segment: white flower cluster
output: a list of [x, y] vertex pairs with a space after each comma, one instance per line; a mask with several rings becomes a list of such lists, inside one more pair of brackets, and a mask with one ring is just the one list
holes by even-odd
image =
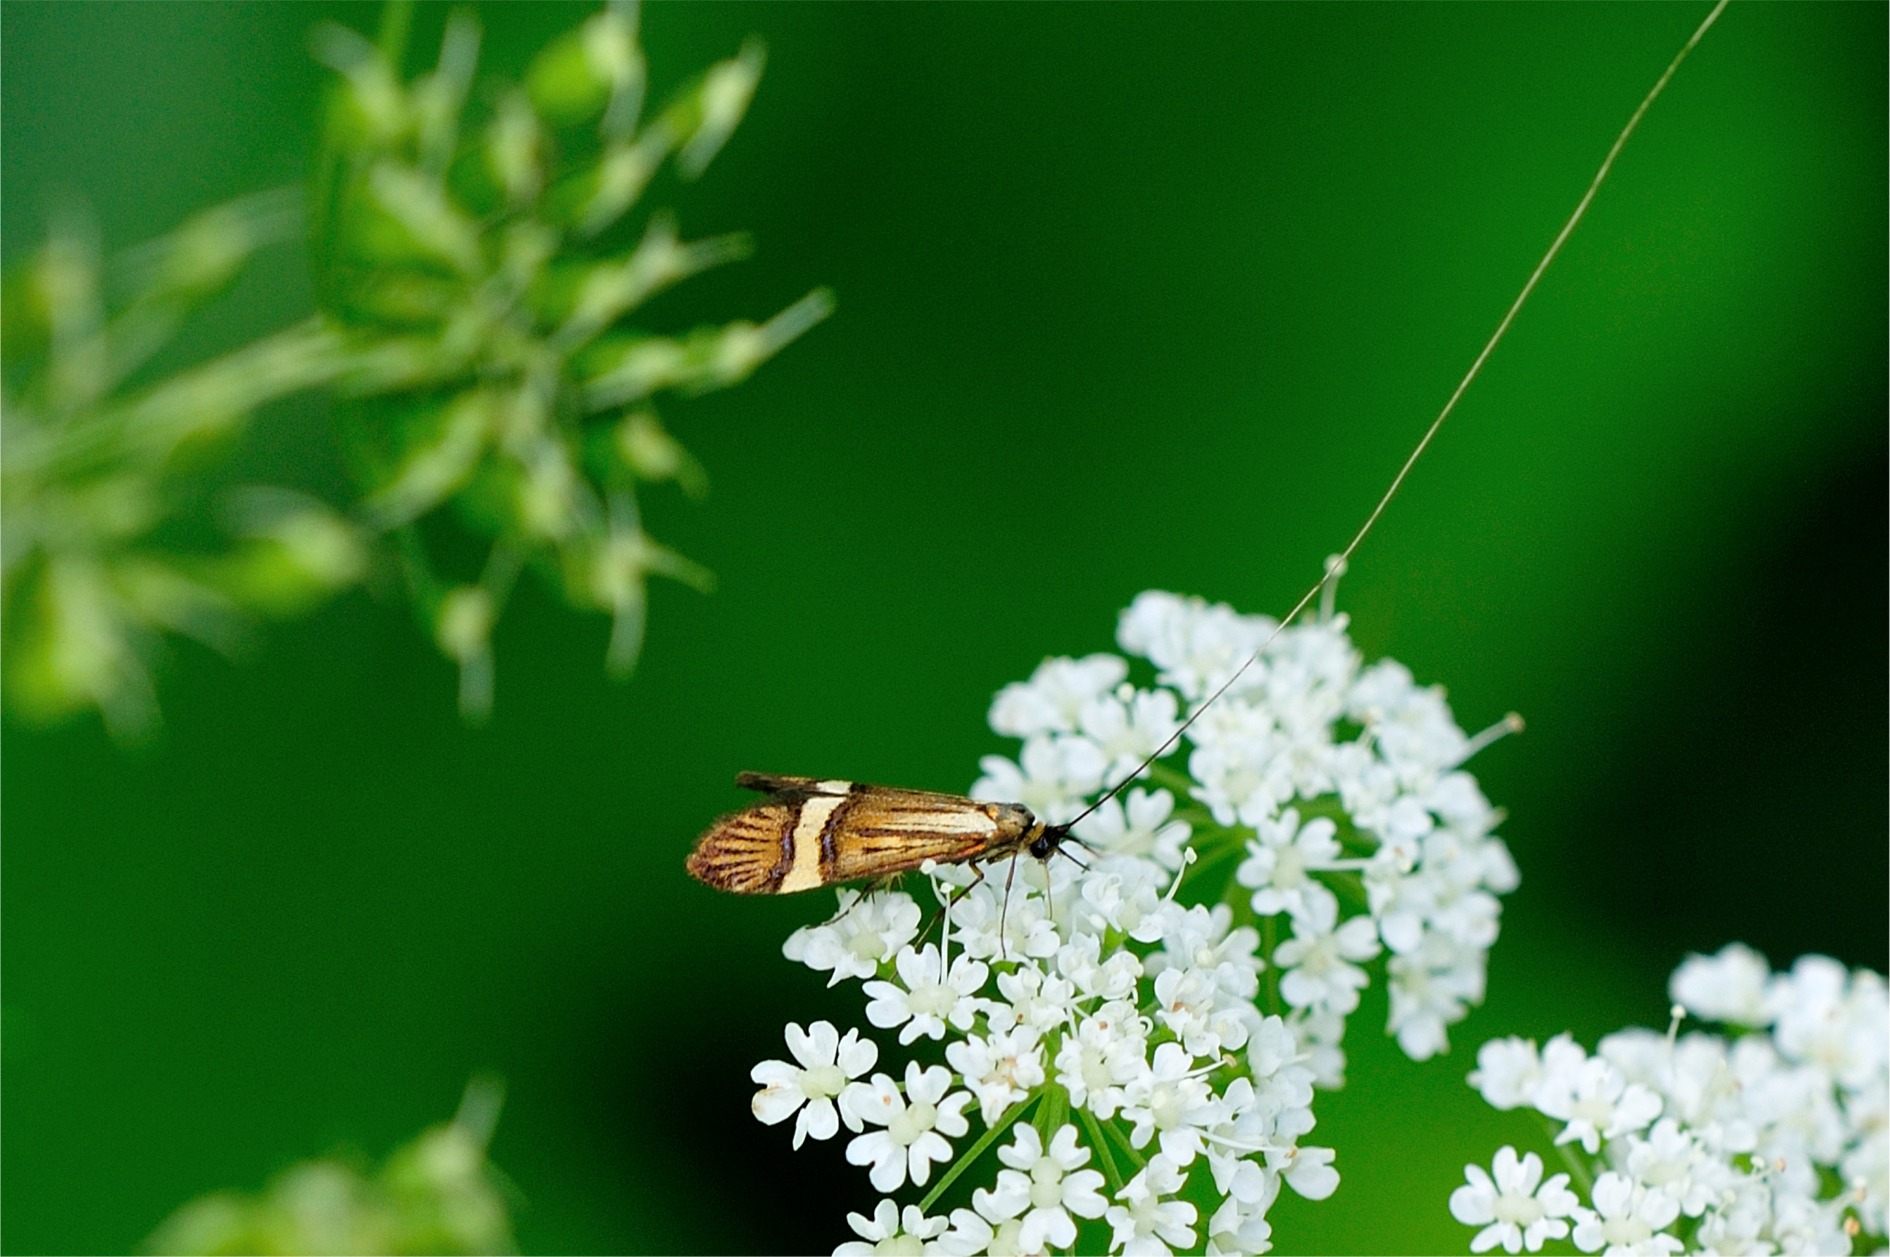
[[[1047, 823], [1067, 823], [1164, 745], [1184, 717], [1258, 649], [1261, 656], [1187, 732], [1188, 773], [1157, 763], [1150, 781], [1105, 802], [1076, 826], [1071, 858], [933, 869], [932, 897], [944, 914], [899, 890], [844, 895], [838, 917], [790, 936], [787, 957], [863, 987], [866, 1023], [924, 1055], [882, 1070], [874, 1041], [823, 1022], [787, 1029], [794, 1061], [757, 1065], [755, 1115], [771, 1124], [797, 1117], [795, 1142], [850, 1131], [847, 1155], [882, 1193], [931, 1188], [917, 1206], [886, 1199], [840, 1251], [965, 1254], [1061, 1251], [1260, 1253], [1271, 1247], [1268, 1213], [1283, 1185], [1316, 1200], [1337, 1189], [1332, 1150], [1300, 1143], [1313, 1127], [1313, 1087], [1343, 1083], [1342, 1032], [1368, 980], [1363, 964], [1389, 952], [1392, 1034], [1418, 1059], [1445, 1048], [1445, 1028], [1481, 998], [1500, 894], [1517, 882], [1493, 812], [1460, 764], [1481, 745], [1456, 727], [1438, 690], [1418, 688], [1394, 662], [1363, 668], [1339, 618], [1294, 628], [1170, 594], [1144, 593], [1121, 618], [1119, 642], [1158, 670], [1150, 689], [1128, 685], [1129, 661], [1113, 655], [1051, 660], [994, 700], [992, 728], [1024, 741], [1017, 761], [987, 756], [973, 796], [1025, 804]], [[950, 1212], [930, 1212], [945, 1188], [994, 1146], [1000, 1168]]]
[[1487, 954], [1498, 932], [1499, 896], [1514, 889], [1519, 877], [1505, 845], [1491, 833], [1500, 819], [1461, 764], [1514, 724], [1514, 718], [1473, 739], [1457, 726], [1439, 688], [1416, 686], [1409, 671], [1391, 659], [1365, 667], [1346, 635], [1343, 615], [1278, 631], [1276, 621], [1154, 590], [1139, 596], [1122, 617], [1117, 637], [1124, 650], [1154, 663], [1158, 685], [1145, 691], [1126, 685], [1127, 661], [1108, 655], [1046, 661], [1028, 682], [1005, 687], [991, 709], [992, 728], [1025, 741], [1017, 762], [987, 756], [974, 796], [1022, 802], [1053, 822], [1081, 813], [1085, 799], [1133, 769], [1173, 732], [1180, 708], [1198, 706], [1264, 642], [1262, 657], [1188, 730], [1187, 776], [1160, 766], [1154, 775], [1195, 801], [1182, 822], [1169, 791], [1130, 791], [1125, 805], [1106, 803], [1076, 833], [1097, 850], [1145, 855], [1166, 869], [1178, 869], [1188, 839], [1202, 859], [1240, 855], [1235, 877], [1266, 934], [1285, 1016], [1309, 1051], [1320, 1085], [1343, 1084], [1341, 1035], [1368, 977], [1360, 965], [1389, 952], [1390, 1031], [1411, 1058], [1424, 1060], [1448, 1048], [1447, 1028], [1483, 998]]
[[[1772, 973], [1762, 955], [1735, 943], [1712, 957], [1691, 957], [1672, 976], [1676, 1023], [1666, 1035], [1634, 1028], [1604, 1038], [1593, 1056], [1563, 1034], [1542, 1047], [1516, 1037], [1488, 1042], [1469, 1081], [1495, 1108], [1533, 1108], [1560, 1128], [1556, 1138], [1592, 1185], [1585, 1206], [1561, 1173], [1541, 1183], [1541, 1161], [1502, 1148], [1490, 1174], [1474, 1165], [1448, 1203], [1458, 1221], [1479, 1228], [1471, 1250], [1537, 1251], [1546, 1239], [1569, 1236], [1583, 1252], [1659, 1254], [1687, 1251], [1824, 1254], [1883, 1249], [1890, 1188], [1890, 1001], [1883, 976], [1817, 956], [1802, 957], [1788, 973]], [[1686, 1013], [1735, 1028], [1732, 1036], [1677, 1029]]]

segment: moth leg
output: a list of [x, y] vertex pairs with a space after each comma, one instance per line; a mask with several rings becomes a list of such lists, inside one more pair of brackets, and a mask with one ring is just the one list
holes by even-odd
[[890, 888], [898, 883], [901, 874], [895, 873], [874, 878], [867, 881], [859, 888], [851, 892], [851, 898], [845, 898], [847, 892], [843, 889], [841, 903], [835, 914], [822, 924], [821, 928], [835, 924], [843, 918], [869, 894]]
[[1009, 899], [1016, 872], [1018, 856], [1015, 852], [1011, 858], [1010, 864], [1006, 879], [1000, 917], [999, 937], [1000, 941], [1000, 958], [1008, 961], [1007, 948], [1006, 921]]
[[[973, 864], [974, 879], [965, 885], [956, 889], [934, 913], [915, 941], [914, 947], [922, 947], [931, 930], [940, 924], [949, 910], [985, 879], [985, 872], [981, 865]], [[944, 955], [941, 947], [941, 959], [943, 963]]]

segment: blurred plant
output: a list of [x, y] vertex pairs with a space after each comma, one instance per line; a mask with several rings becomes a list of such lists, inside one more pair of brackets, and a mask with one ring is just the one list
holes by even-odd
[[[663, 391], [691, 393], [735, 384], [828, 312], [831, 298], [817, 290], [761, 325], [740, 321], [669, 338], [628, 322], [656, 292], [749, 252], [743, 235], [684, 242], [668, 214], [648, 215], [632, 244], [619, 231], [666, 160], [686, 179], [700, 175], [742, 117], [762, 69], [758, 45], [713, 67], [653, 117], [642, 116], [645, 70], [633, 6], [616, 3], [540, 53], [521, 84], [494, 88], [488, 117], [465, 116], [480, 31], [464, 13], [449, 18], [436, 69], [403, 85], [392, 52], [337, 26], [319, 32], [318, 54], [341, 75], [331, 103], [327, 176], [315, 199], [321, 304], [362, 355], [348, 435], [369, 520], [397, 532], [409, 588], [442, 651], [462, 666], [462, 705], [477, 712], [490, 703], [491, 633], [521, 566], [536, 565], [570, 606], [604, 610], [613, 620], [608, 661], [619, 674], [633, 668], [643, 638], [647, 578], [661, 575], [706, 588], [708, 574], [644, 532], [635, 493], [639, 483], [674, 481], [692, 495], [703, 491], [703, 471], [660, 422], [650, 400]], [[483, 548], [476, 575], [440, 576], [431, 553], [469, 535]]]
[[[1890, 1191], [1890, 998], [1883, 976], [1818, 956], [1801, 957], [1788, 973], [1773, 974], [1760, 954], [1734, 943], [1713, 957], [1691, 957], [1672, 976], [1673, 1022], [1666, 1034], [1633, 1028], [1605, 1037], [1592, 1057], [1564, 1033], [1543, 1046], [1514, 1037], [1484, 1043], [1469, 1081], [1494, 1108], [1535, 1111], [1569, 1167], [1545, 1182], [1537, 1155], [1500, 1149], [1491, 1174], [1472, 1164], [1448, 1203], [1456, 1220], [1478, 1228], [1471, 1250], [1538, 1251], [1547, 1239], [1569, 1236], [1582, 1252], [1661, 1254], [1688, 1251], [1818, 1254], [1884, 1251]], [[1688, 1015], [1726, 1025], [1728, 1033], [1678, 1032]]]
[[313, 320], [149, 384], [136, 375], [194, 310], [228, 287], [258, 246], [283, 232], [284, 212], [267, 197], [212, 210], [125, 258], [111, 273], [129, 295], [108, 301], [106, 267], [89, 232], [66, 222], [0, 288], [4, 461], [0, 465], [0, 572], [4, 593], [4, 680], [8, 707], [28, 719], [50, 720], [95, 707], [120, 737], [142, 732], [156, 715], [151, 659], [165, 634], [180, 633], [227, 647], [251, 614], [295, 615], [361, 576], [364, 540], [353, 524], [313, 499], [279, 490], [227, 496], [225, 530], [204, 528], [199, 472], [238, 441], [257, 407], [336, 377], [343, 365], [336, 338]]
[[342, 1159], [315, 1160], [291, 1166], [256, 1196], [221, 1191], [183, 1205], [148, 1238], [143, 1249], [154, 1254], [312, 1254], [339, 1253], [422, 1254], [484, 1254], [516, 1251], [506, 1203], [506, 1184], [485, 1158], [502, 1099], [502, 1087], [489, 1077], [472, 1081], [453, 1120], [429, 1129], [393, 1152], [377, 1170]]
[[[608, 663], [620, 675], [634, 666], [643, 639], [647, 579], [663, 575], [706, 589], [709, 574], [644, 532], [637, 487], [672, 481], [693, 497], [705, 491], [704, 471], [658, 419], [653, 397], [731, 386], [828, 313], [832, 298], [818, 289], [762, 324], [740, 321], [666, 337], [635, 321], [654, 293], [748, 252], [746, 236], [684, 242], [668, 213], [647, 213], [631, 238], [628, 217], [665, 162], [686, 179], [700, 175], [742, 117], [762, 69], [757, 45], [713, 67], [657, 114], [643, 117], [644, 67], [633, 5], [615, 3], [542, 51], [520, 85], [492, 85], [490, 111], [468, 114], [480, 28], [463, 12], [448, 18], [437, 67], [409, 82], [398, 71], [410, 5], [390, 4], [379, 46], [337, 26], [317, 31], [318, 55], [337, 71], [310, 224], [320, 316], [205, 365], [133, 388], [133, 373], [281, 227], [284, 215], [260, 201], [215, 210], [125, 261], [129, 297], [107, 301], [97, 247], [69, 228], [5, 280], [4, 525], [5, 696], [16, 715], [45, 721], [96, 707], [120, 736], [146, 729], [156, 713], [150, 663], [166, 635], [182, 633], [226, 645], [251, 615], [296, 615], [360, 577], [389, 540], [415, 609], [441, 651], [460, 666], [462, 710], [482, 715], [492, 702], [492, 632], [521, 569], [536, 566], [567, 605], [612, 616]], [[227, 508], [232, 537], [207, 542], [193, 493], [207, 462], [228, 451], [259, 406], [315, 384], [337, 389], [361, 500], [340, 511], [282, 490], [239, 496]]]
[[[1125, 658], [1052, 659], [994, 700], [992, 729], [1024, 741], [1018, 760], [987, 756], [974, 797], [1022, 803], [1047, 822], [1064, 822], [1170, 740], [1183, 704], [1198, 705], [1243, 657], [1259, 659], [1189, 730], [1187, 772], [1159, 762], [1148, 771], [1153, 787], [1106, 803], [1075, 826], [1089, 863], [1020, 860], [999, 880], [953, 865], [932, 875], [945, 926], [940, 945], [918, 945], [925, 909], [904, 891], [845, 892], [839, 917], [788, 938], [787, 957], [863, 986], [865, 1022], [909, 1045], [942, 1045], [877, 1074], [878, 1043], [825, 1022], [786, 1030], [793, 1059], [757, 1065], [754, 1114], [771, 1125], [796, 1116], [795, 1142], [853, 1131], [846, 1154], [883, 1193], [932, 1185], [915, 1207], [887, 1199], [840, 1252], [1164, 1252], [1205, 1242], [1208, 1253], [1261, 1252], [1271, 1246], [1268, 1213], [1282, 1187], [1322, 1200], [1339, 1186], [1332, 1149], [1308, 1146], [1315, 1087], [1343, 1085], [1342, 1035], [1373, 967], [1389, 974], [1390, 1032], [1414, 1060], [1444, 1050], [1447, 1028], [1480, 1001], [1503, 894], [1518, 881], [1492, 809], [1461, 765], [1511, 722], [1473, 739], [1457, 728], [1439, 690], [1420, 688], [1391, 660], [1365, 667], [1328, 603], [1318, 622], [1295, 627], [1152, 591], [1123, 613], [1117, 640], [1158, 670], [1151, 688], [1131, 686]], [[994, 1175], [950, 1215], [930, 1213], [945, 1190], [1009, 1132]]]

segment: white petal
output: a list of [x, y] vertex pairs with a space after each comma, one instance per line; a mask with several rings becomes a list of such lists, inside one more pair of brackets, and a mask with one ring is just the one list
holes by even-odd
[[798, 1089], [770, 1086], [756, 1093], [751, 1104], [753, 1115], [765, 1124], [774, 1125], [785, 1120], [800, 1108], [805, 1099]]

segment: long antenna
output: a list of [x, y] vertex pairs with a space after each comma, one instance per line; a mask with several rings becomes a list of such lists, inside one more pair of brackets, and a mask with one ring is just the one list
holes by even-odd
[[1340, 574], [1401, 487], [1407, 477], [1509, 329], [1516, 316], [1587, 211], [1616, 160], [1651, 105], [1664, 90], [1678, 68], [1720, 16], [1730, 0], [1719, 0], [1657, 79], [1615, 139], [1580, 200], [1479, 353], [1354, 536], [1339, 555], [1328, 561], [1321, 578], [1302, 595], [1263, 642], [1187, 717], [1151, 755], [1063, 828], [1070, 829], [1115, 797], [1155, 761], [1168, 753], [1198, 718], [1233, 686], [1305, 607]]

